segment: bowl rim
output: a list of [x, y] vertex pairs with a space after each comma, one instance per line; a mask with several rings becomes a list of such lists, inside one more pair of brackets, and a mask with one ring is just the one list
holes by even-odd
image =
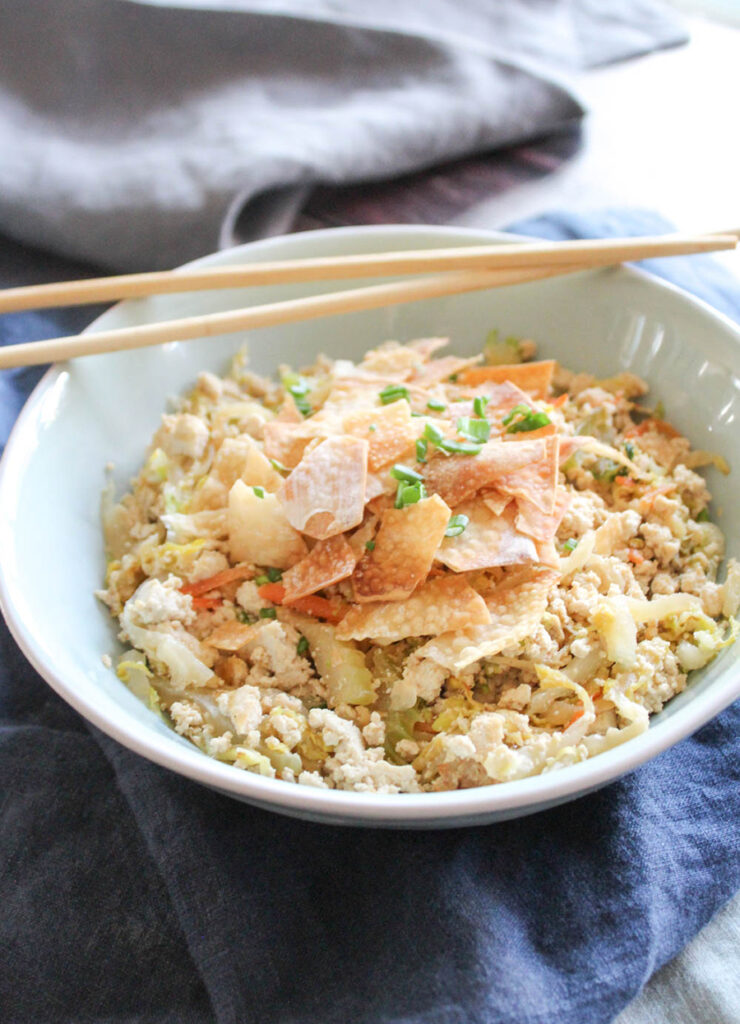
[[[524, 814], [585, 794], [619, 778], [696, 731], [740, 695], [740, 673], [716, 680], [707, 690], [655, 726], [626, 743], [559, 771], [465, 790], [403, 794], [360, 793], [292, 784], [239, 771], [205, 755], [194, 746], [180, 745], [168, 737], [141, 730], [134, 721], [120, 723], [106, 715], [93, 700], [84, 696], [41, 655], [35, 644], [32, 625], [23, 617], [21, 593], [17, 594], [0, 561], [0, 607], [13, 638], [36, 671], [68, 703], [89, 722], [128, 749], [191, 780], [268, 809], [349, 824], [409, 825], [418, 824], [466, 824], [478, 818], [483, 822], [510, 812]], [[181, 266], [178, 270], [232, 261], [236, 255], [272, 252], [288, 242], [310, 245], [312, 240], [339, 237], [406, 235], [469, 238], [472, 243], [490, 241], [511, 242], [530, 237], [488, 229], [447, 225], [390, 224], [331, 228], [275, 236], [206, 255]], [[27, 439], [36, 437], [37, 409], [68, 364], [53, 364], [40, 379], [26, 401], [10, 433], [0, 464], [0, 536], [12, 540], [12, 523], [5, 518], [14, 481], [22, 471]], [[704, 314], [740, 346], [740, 329], [729, 317], [679, 287], [632, 265], [615, 268], [614, 273], [636, 277]], [[110, 310], [106, 310], [82, 332], [93, 331]]]

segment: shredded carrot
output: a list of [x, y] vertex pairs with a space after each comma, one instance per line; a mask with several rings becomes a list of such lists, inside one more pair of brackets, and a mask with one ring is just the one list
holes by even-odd
[[669, 423], [663, 420], [650, 418], [624, 432], [626, 437], [640, 436], [650, 431], [658, 432], [669, 438], [681, 437], [680, 432]]
[[310, 595], [291, 602], [290, 607], [296, 610], [317, 618], [322, 618], [333, 624], [340, 623], [347, 609], [317, 595]]
[[641, 552], [634, 548], [628, 548], [628, 560], [636, 566], [641, 565], [645, 561], [644, 557]]
[[568, 728], [576, 722], [581, 717], [582, 717], [585, 709], [581, 708], [575, 712], [565, 728]]
[[[290, 602], [286, 602], [286, 606], [303, 613], [318, 618], [324, 619], [334, 624], [338, 623], [344, 616], [346, 609], [338, 604], [315, 594], [295, 599]], [[282, 604], [285, 599], [286, 588], [280, 583], [268, 583], [258, 587], [258, 593], [260, 597], [275, 604]]]
[[631, 476], [627, 475], [618, 474], [615, 478], [615, 480], [620, 486], [625, 487], [635, 487], [635, 481]]
[[560, 408], [568, 399], [569, 395], [566, 391], [557, 398], [551, 402], [552, 408]]
[[222, 598], [218, 597], [194, 596], [192, 599], [192, 607], [196, 610], [214, 610], [222, 605]]
[[252, 578], [254, 574], [253, 569], [246, 564], [221, 571], [210, 577], [191, 583], [183, 585], [180, 592], [198, 597], [227, 584], [240, 580]]
[[258, 594], [262, 599], [267, 600], [275, 604], [281, 604], [285, 598], [286, 588], [281, 584], [276, 582], [274, 583], [268, 583], [261, 585], [258, 589]]
[[639, 508], [642, 515], [648, 514], [651, 510], [656, 499], [660, 496], [669, 492], [676, 487], [674, 483], [663, 483], [651, 488], [643, 497], [640, 501]]

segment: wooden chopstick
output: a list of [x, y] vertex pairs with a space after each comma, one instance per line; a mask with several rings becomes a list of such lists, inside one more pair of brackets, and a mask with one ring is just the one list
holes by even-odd
[[0, 313], [55, 306], [80, 305], [162, 294], [285, 283], [472, 270], [506, 270], [543, 265], [578, 264], [585, 266], [598, 266], [653, 257], [687, 254], [735, 248], [738, 235], [728, 233], [684, 234], [555, 242], [533, 242], [311, 258], [194, 270], [154, 272], [11, 288], [0, 291]]
[[247, 330], [394, 305], [430, 298], [523, 283], [589, 269], [581, 265], [563, 264], [558, 266], [523, 268], [493, 271], [452, 273], [387, 284], [376, 285], [233, 310], [138, 326], [27, 343], [0, 348], [0, 369], [59, 361], [81, 356], [227, 334]]

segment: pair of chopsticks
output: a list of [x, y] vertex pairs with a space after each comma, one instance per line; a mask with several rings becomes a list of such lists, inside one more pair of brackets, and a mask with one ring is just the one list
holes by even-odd
[[513, 285], [633, 260], [734, 249], [739, 235], [731, 232], [699, 235], [681, 234], [635, 238], [557, 242], [533, 242], [280, 261], [194, 270], [157, 272], [12, 288], [0, 291], [0, 313], [56, 306], [80, 305], [172, 293], [379, 276], [416, 275], [432, 271], [429, 276], [139, 326], [9, 346], [0, 350], [0, 368], [46, 363], [75, 357], [219, 335], [417, 301], [429, 298]]

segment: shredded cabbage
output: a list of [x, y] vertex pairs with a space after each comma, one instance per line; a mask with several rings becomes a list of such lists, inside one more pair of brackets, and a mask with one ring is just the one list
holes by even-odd
[[628, 599], [621, 595], [615, 595], [599, 602], [592, 615], [592, 624], [604, 639], [609, 660], [627, 669], [632, 668], [636, 662], [637, 652], [637, 633], [636, 622], [629, 608]]
[[202, 686], [209, 682], [213, 675], [212, 671], [190, 651], [185, 644], [169, 634], [145, 628], [134, 623], [133, 614], [127, 602], [119, 620], [128, 639], [151, 660], [165, 666], [175, 687], [182, 690], [190, 685]]

